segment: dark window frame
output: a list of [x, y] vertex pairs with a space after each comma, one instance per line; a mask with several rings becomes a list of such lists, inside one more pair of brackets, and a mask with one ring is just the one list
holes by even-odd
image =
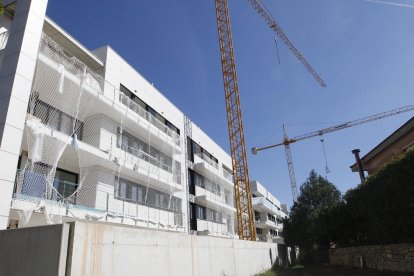
[[180, 132], [179, 128], [167, 120], [164, 116], [159, 113], [144, 101], [136, 95], [130, 90], [122, 84], [120, 84], [120, 91], [123, 93], [133, 101], [137, 104], [139, 105], [145, 110], [160, 121], [161, 123], [180, 136]]

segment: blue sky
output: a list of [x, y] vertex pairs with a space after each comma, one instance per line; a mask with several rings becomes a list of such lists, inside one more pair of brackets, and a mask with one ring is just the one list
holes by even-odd
[[[273, 33], [245, 0], [229, 0], [232, 27], [248, 155], [250, 178], [258, 180], [283, 202], [291, 204], [292, 200], [287, 167], [283, 147], [261, 152], [257, 157], [250, 154], [250, 147], [276, 143], [282, 140], [281, 125], [286, 123], [289, 136], [294, 136], [344, 121], [352, 120], [414, 103], [414, 36], [412, 30], [414, 23], [414, 8], [357, 0], [262, 0], [292, 41], [327, 83], [327, 88], [321, 88], [279, 39], [280, 65], [277, 60]], [[69, 1], [49, 0], [48, 15], [90, 50], [108, 44], [122, 56], [228, 152], [229, 147], [221, 69], [213, 0], [181, 0]], [[344, 192], [359, 183], [359, 175], [350, 171], [349, 166], [355, 162], [351, 149], [360, 148], [363, 156], [406, 121], [413, 116], [413, 112], [324, 135], [329, 170], [328, 179]], [[325, 176], [325, 163], [319, 136], [291, 145], [298, 186], [304, 182], [311, 169]], [[414, 4], [413, 0], [389, 1], [395, 3]]]

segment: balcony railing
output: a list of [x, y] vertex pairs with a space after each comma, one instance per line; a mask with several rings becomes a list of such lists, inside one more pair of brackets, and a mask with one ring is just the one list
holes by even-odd
[[98, 74], [93, 71], [80, 61], [75, 58], [74, 61], [66, 62], [67, 57], [64, 55], [59, 55], [58, 52], [63, 51], [59, 45], [47, 36], [43, 34], [43, 43], [41, 43], [40, 52], [43, 60], [47, 57], [47, 62], [55, 65], [55, 67], [64, 62], [67, 73], [65, 77], [75, 80], [83, 72], [80, 72], [79, 68], [86, 68], [86, 72], [90, 77], [86, 80], [91, 80], [88, 87], [99, 94], [102, 94], [104, 98], [113, 102], [120, 103], [126, 106], [158, 129], [160, 133], [164, 133], [171, 138], [176, 145], [180, 146], [180, 138], [179, 134], [170, 128], [153, 115], [147, 111], [123, 93], [117, 89], [110, 83], [106, 83], [114, 92], [113, 97], [105, 94], [104, 89], [105, 80]]
[[215, 190], [211, 191], [211, 190], [206, 189], [206, 187], [202, 187], [197, 185], [196, 188], [196, 196], [205, 196], [207, 200], [217, 203], [223, 204], [229, 206], [233, 208], [234, 206], [233, 200], [231, 196], [228, 194]]
[[261, 205], [265, 207], [270, 211], [276, 214], [279, 214], [279, 212], [278, 208], [267, 200], [266, 199], [265, 197], [256, 197], [252, 199], [253, 205], [253, 206], [257, 205]]
[[181, 184], [181, 172], [177, 169], [173, 169], [171, 166], [164, 163], [160, 160], [139, 149], [132, 147], [122, 145], [120, 149], [136, 157], [141, 160], [145, 161], [156, 167], [161, 169], [172, 174], [173, 174], [174, 182], [178, 184]]
[[225, 169], [223, 169], [223, 174], [224, 178], [225, 178], [231, 182], [233, 181], [232, 173], [229, 172]]
[[0, 33], [0, 50], [4, 49], [6, 46], [8, 39], [9, 33], [10, 32], [6, 31], [2, 33]]
[[216, 170], [220, 170], [219, 169], [218, 163], [217, 163], [214, 161], [209, 157], [203, 153], [196, 153], [196, 157], [197, 156], [199, 157], [210, 165], [214, 167]]
[[172, 167], [164, 163], [160, 160], [139, 149], [132, 147], [123, 145], [122, 144], [121, 149], [139, 158], [140, 159], [145, 161], [151, 164], [168, 172], [171, 173], [173, 172]]
[[[73, 197], [69, 197], [75, 192], [78, 187], [76, 183], [58, 180], [53, 181], [53, 186], [57, 189], [58, 193], [47, 184], [47, 175], [30, 171], [22, 171], [18, 170], [14, 187], [12, 208], [23, 211], [36, 209], [43, 202], [42, 208], [47, 208], [47, 210], [36, 210], [44, 212], [48, 216], [64, 216], [79, 217], [83, 219], [88, 216], [92, 219], [97, 220], [113, 221], [114, 219], [121, 218], [121, 223], [125, 223], [123, 219], [129, 219], [133, 221], [148, 222], [170, 228], [174, 225], [184, 230], [184, 214], [180, 212], [181, 208], [177, 210], [166, 210], [162, 208], [143, 203], [132, 203], [128, 199], [118, 198], [108, 191], [103, 191], [96, 187], [88, 187], [82, 186]], [[168, 221], [151, 221], [141, 215], [138, 210], [138, 205], [148, 206], [152, 208], [164, 211], [168, 214]]]
[[16, 176], [16, 181], [15, 186], [14, 193], [28, 197], [40, 198], [55, 201], [61, 201], [72, 204], [76, 204], [76, 197], [70, 197], [76, 190], [78, 185], [72, 182], [54, 179], [53, 184], [54, 189], [48, 186], [47, 182], [46, 175], [30, 171], [24, 171], [18, 170]]
[[135, 102], [131, 100], [128, 96], [121, 92], [119, 92], [119, 101], [125, 105], [130, 109], [146, 120], [160, 130], [172, 138], [177, 145], [180, 145], [180, 136], [174, 131], [163, 123], [157, 118], [147, 111], [141, 106]]

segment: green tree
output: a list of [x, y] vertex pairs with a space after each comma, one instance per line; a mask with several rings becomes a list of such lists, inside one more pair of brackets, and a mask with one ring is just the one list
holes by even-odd
[[374, 174], [370, 175], [364, 182], [353, 189], [347, 191], [344, 197], [346, 203], [346, 207], [342, 213], [347, 216], [347, 228], [348, 232], [338, 231], [337, 242], [339, 246], [350, 246], [372, 244], [378, 244], [414, 242], [414, 197], [414, 150], [410, 150], [396, 158], [386, 164]]
[[300, 195], [296, 203], [294, 203], [288, 218], [284, 220], [284, 233], [285, 243], [291, 246], [299, 246], [302, 253], [312, 251], [317, 248], [327, 248], [330, 246], [332, 230], [330, 229], [333, 225], [331, 222], [332, 216], [329, 215], [332, 209], [341, 204], [341, 193], [333, 184], [323, 177], [312, 170], [308, 178], [300, 187]]

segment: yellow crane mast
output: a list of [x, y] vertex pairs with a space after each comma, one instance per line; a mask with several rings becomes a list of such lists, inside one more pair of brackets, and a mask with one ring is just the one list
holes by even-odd
[[250, 184], [249, 179], [247, 160], [241, 109], [238, 85], [233, 45], [228, 6], [227, 0], [215, 0], [216, 13], [221, 59], [225, 95], [227, 116], [228, 127], [230, 142], [234, 186], [239, 238], [245, 240], [256, 240], [256, 235], [252, 205]]
[[[226, 104], [227, 117], [230, 145], [236, 206], [239, 238], [246, 240], [256, 240], [256, 235], [254, 223], [254, 216], [252, 206], [248, 168], [241, 109], [237, 77], [233, 45], [231, 27], [227, 0], [215, 0], [216, 14], [218, 33], [220, 48], [223, 80]], [[267, 10], [261, 1], [257, 0], [248, 0], [252, 6], [279, 37], [322, 87], [326, 87], [325, 83], [288, 38], [284, 32]]]

